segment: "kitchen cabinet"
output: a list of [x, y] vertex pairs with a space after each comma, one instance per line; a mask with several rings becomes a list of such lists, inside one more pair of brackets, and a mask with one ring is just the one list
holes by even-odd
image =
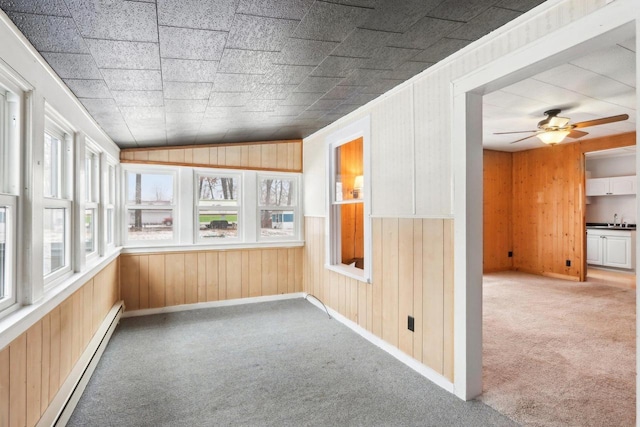
[[624, 195], [631, 195], [636, 194], [636, 175], [631, 176], [612, 177], [604, 178], [592, 178], [586, 180], [586, 196]]
[[593, 265], [598, 265], [617, 268], [630, 269], [634, 268], [633, 252], [635, 236], [635, 231], [617, 230], [599, 230], [587, 229], [587, 263]]

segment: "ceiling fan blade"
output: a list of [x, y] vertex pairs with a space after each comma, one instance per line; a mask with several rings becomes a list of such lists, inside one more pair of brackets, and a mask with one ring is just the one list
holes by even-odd
[[524, 133], [532, 133], [539, 132], [536, 130], [528, 130], [526, 131], [520, 131], [506, 132], [502, 132], [492, 133], [495, 135], [509, 134]]
[[589, 134], [587, 132], [576, 130], [572, 130], [567, 136], [567, 137], [575, 139], [583, 137]]
[[619, 115], [608, 117], [597, 119], [576, 123], [571, 126], [574, 128], [580, 128], [589, 127], [593, 126], [606, 124], [615, 122], [627, 120], [629, 118], [628, 114]]
[[536, 136], [537, 135], [531, 135], [529, 136], [528, 136], [512, 142], [509, 144], [513, 144]]

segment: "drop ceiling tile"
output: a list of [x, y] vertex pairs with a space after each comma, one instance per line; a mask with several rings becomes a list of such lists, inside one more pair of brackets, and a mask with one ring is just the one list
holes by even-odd
[[311, 76], [330, 77], [345, 77], [350, 73], [352, 69], [362, 67], [368, 60], [364, 58], [358, 58], [334, 56], [329, 55], [311, 72]]
[[85, 37], [116, 40], [158, 42], [156, 8], [154, 4], [148, 3], [128, 1], [105, 2], [104, 0], [65, 0], [68, 7], [81, 34]]
[[305, 79], [295, 90], [297, 92], [327, 92], [330, 90], [343, 80], [342, 78], [338, 77], [326, 77], [310, 76]]
[[104, 81], [104, 80], [69, 79], [65, 79], [64, 82], [78, 98], [112, 98], [111, 94]]
[[435, 18], [427, 16], [421, 19], [407, 31], [403, 34], [397, 34], [393, 36], [389, 42], [390, 45], [399, 47], [419, 49], [424, 49], [432, 45], [438, 40], [460, 27], [465, 23], [448, 20]]
[[251, 96], [251, 92], [212, 92], [210, 97], [208, 107], [244, 107], [249, 100]]
[[163, 58], [209, 60], [216, 61], [221, 59], [227, 36], [226, 32], [174, 27], [160, 26], [159, 28], [160, 36], [160, 53]]
[[321, 98], [324, 100], [342, 100], [346, 99], [359, 91], [360, 88], [361, 90], [363, 86], [351, 85], [338, 85], [328, 92]]
[[320, 99], [308, 107], [307, 111], [324, 111], [324, 112], [332, 110], [342, 103], [344, 99]]
[[535, 7], [543, 3], [546, 0], [500, 0], [493, 6], [507, 8], [513, 10], [522, 12], [526, 12]]
[[453, 38], [470, 40], [472, 41], [478, 39], [521, 15], [521, 12], [514, 11], [502, 8], [492, 7], [487, 9], [467, 23], [446, 35]]
[[209, 95], [211, 91], [212, 83], [199, 83], [177, 82], [164, 82], [164, 99], [195, 99], [204, 100], [209, 99]]
[[143, 121], [150, 126], [151, 122], [164, 124], [165, 120], [165, 107], [120, 107], [120, 110], [126, 122], [130, 122], [139, 121], [137, 122]]
[[324, 95], [324, 93], [307, 93], [309, 92], [302, 93], [298, 92], [294, 92], [289, 95], [286, 99], [282, 101], [280, 105], [286, 105], [303, 106], [307, 107], [311, 105]]
[[393, 47], [380, 47], [373, 54], [373, 58], [365, 61], [361, 67], [363, 68], [378, 69], [384, 69], [393, 70], [405, 62], [409, 60], [422, 51], [418, 49], [416, 49]]
[[44, 52], [43, 57], [61, 78], [90, 79], [101, 79], [102, 77], [94, 60], [90, 54], [70, 54], [64, 53]]
[[[205, 111], [204, 116], [204, 120], [203, 127], [208, 122], [211, 126], [215, 123], [227, 123], [227, 119], [234, 117], [240, 114], [244, 109], [244, 105], [232, 106], [222, 106], [208, 105]], [[246, 94], [247, 97], [250, 94]]]
[[442, 38], [411, 59], [415, 61], [436, 63], [463, 48], [472, 42], [466, 40], [462, 40], [447, 38]]
[[118, 127], [105, 127], [101, 126], [103, 129], [120, 148], [133, 148], [138, 147], [136, 140], [126, 126]]
[[405, 0], [401, 2], [396, 2], [382, 1], [377, 3], [375, 10], [369, 17], [366, 22], [361, 25], [362, 28], [383, 31], [403, 33], [407, 31], [410, 27], [427, 14], [428, 11], [439, 4], [443, 0]]
[[274, 63], [286, 65], [299, 65], [316, 66], [338, 46], [338, 42], [332, 42], [312, 40], [306, 40], [294, 38], [290, 38], [280, 54], [275, 59]]
[[286, 99], [289, 95], [296, 87], [296, 85], [279, 84], [277, 85], [266, 84], [262, 84], [255, 89], [251, 96], [252, 99], [265, 100], [281, 100]]
[[361, 29], [359, 28], [350, 33], [350, 34], [336, 49], [331, 52], [332, 55], [339, 56], [370, 58], [378, 48], [385, 46], [394, 34], [389, 32]]
[[69, 17], [63, 17], [27, 14], [12, 12], [6, 13], [14, 23], [29, 40], [36, 49], [41, 52], [85, 53], [89, 53], [85, 43], [78, 31], [73, 19]]
[[126, 91], [113, 91], [112, 89], [111, 93], [117, 105], [121, 107], [137, 106], [156, 107], [164, 105], [163, 94], [162, 90], [154, 91], [140, 91], [136, 90]]
[[636, 87], [635, 58], [635, 53], [626, 48], [619, 45], [616, 45], [607, 49], [596, 52], [572, 61], [571, 64], [617, 81], [625, 84], [631, 87]]
[[156, 70], [160, 70], [160, 61], [158, 47], [158, 43], [118, 41], [108, 40], [86, 39], [87, 44], [99, 68], [139, 69]]
[[256, 74], [239, 74], [217, 73], [214, 80], [212, 91], [217, 92], [251, 92], [258, 86], [262, 75]]
[[162, 76], [164, 81], [189, 82], [213, 82], [215, 78], [219, 62], [217, 61], [190, 60], [180, 59], [171, 59], [167, 58], [161, 60], [162, 66]]
[[372, 10], [364, 8], [325, 2], [316, 1], [303, 19], [295, 34], [296, 38], [341, 42], [356, 28], [362, 24], [369, 16]]
[[185, 112], [186, 113], [202, 113], [205, 111], [208, 101], [209, 100], [185, 100], [167, 99], [164, 103], [166, 112], [169, 113]]
[[407, 61], [390, 71], [383, 74], [385, 78], [401, 80], [407, 80], [423, 71], [433, 65], [434, 63]]
[[175, 130], [167, 129], [167, 140], [171, 142], [172, 145], [193, 145], [198, 135], [198, 131], [194, 129], [184, 130]]
[[352, 103], [346, 104], [342, 104], [332, 111], [332, 113], [343, 115], [349, 114], [350, 113], [355, 110], [368, 101], [362, 103], [350, 104]]
[[136, 128], [131, 128], [131, 132], [134, 138], [138, 141], [144, 141], [144, 146], [151, 146], [164, 145], [167, 143], [166, 132], [164, 129], [158, 129]]
[[226, 48], [271, 51], [280, 51], [287, 38], [291, 35], [298, 25], [299, 21], [279, 18], [270, 18], [255, 16], [237, 14], [226, 44]]
[[68, 10], [64, 1], [65, 0], [0, 0], [0, 9], [6, 12], [16, 12], [29, 13], [43, 15], [50, 15], [71, 17], [71, 15]]
[[326, 0], [327, 2], [332, 3], [348, 5], [353, 6], [357, 6], [359, 7], [372, 9], [375, 8], [378, 3], [378, 0]]
[[219, 65], [218, 71], [222, 73], [234, 73], [259, 74], [263, 73], [265, 68], [270, 64], [275, 53], [271, 52], [231, 49], [225, 49]]
[[437, 18], [468, 22], [492, 5], [490, 4], [494, 2], [488, 2], [484, 0], [446, 0], [440, 4], [429, 12], [429, 16]]
[[405, 80], [394, 79], [380, 78], [374, 80], [369, 84], [364, 87], [359, 89], [359, 93], [364, 94], [372, 94], [379, 95], [386, 92], [402, 83]]
[[252, 99], [247, 102], [243, 111], [250, 112], [271, 112], [275, 110], [279, 103], [278, 100], [256, 99]]
[[385, 70], [365, 69], [358, 69], [351, 71], [350, 75], [341, 81], [340, 86], [367, 86], [371, 84], [377, 80], [383, 77], [386, 72]]
[[130, 70], [108, 69], [103, 69], [101, 72], [110, 90], [132, 91], [139, 90], [162, 90], [162, 85], [161, 74], [159, 70]]
[[197, 127], [199, 127], [202, 122], [204, 118], [204, 113], [184, 112], [166, 112], [166, 120], [167, 124], [170, 128], [177, 129], [187, 129]]
[[314, 68], [314, 66], [286, 65], [274, 64], [269, 66], [267, 73], [263, 76], [261, 76], [260, 82], [267, 84], [299, 84], [305, 79]]
[[636, 45], [635, 36], [631, 38], [626, 40], [618, 43], [618, 45], [623, 47], [633, 52], [636, 52]]
[[315, 121], [319, 119], [329, 110], [307, 110], [309, 109], [302, 111], [296, 118], [313, 120]]
[[238, 0], [157, 0], [158, 25], [167, 25], [167, 26], [224, 31], [230, 31], [233, 21], [234, 15]]
[[95, 117], [97, 116], [101, 116], [105, 119], [110, 118], [113, 123], [117, 123], [123, 119], [120, 111], [113, 99], [89, 99], [79, 98], [80, 101], [91, 115]]
[[356, 94], [344, 101], [342, 105], [348, 104], [360, 106], [365, 104], [379, 97], [380, 94], [376, 93], [360, 93]]
[[247, 14], [266, 17], [290, 19], [295, 19], [299, 20], [303, 18], [315, 0], [241, 0], [237, 8], [236, 13]]
[[288, 116], [297, 117], [301, 112], [305, 110], [305, 107], [303, 106], [285, 105], [281, 105], [276, 108], [273, 115], [281, 116]]

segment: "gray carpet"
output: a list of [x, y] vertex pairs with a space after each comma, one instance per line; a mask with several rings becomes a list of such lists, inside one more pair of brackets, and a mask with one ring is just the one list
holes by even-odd
[[357, 426], [510, 426], [516, 424], [481, 402], [464, 402], [441, 389], [334, 320], [305, 300], [301, 299], [122, 319], [68, 425], [77, 426], [209, 426], [217, 425], [272, 426], [352, 425]]

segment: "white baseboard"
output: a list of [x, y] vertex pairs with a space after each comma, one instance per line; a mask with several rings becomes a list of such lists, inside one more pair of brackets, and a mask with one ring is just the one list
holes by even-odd
[[37, 424], [36, 427], [64, 427], [70, 418], [104, 351], [118, 323], [124, 309], [124, 304], [120, 300], [109, 312], [61, 387]]
[[396, 347], [390, 344], [363, 328], [359, 325], [329, 307], [326, 307], [314, 297], [312, 298], [306, 298], [307, 294], [303, 294], [307, 300], [318, 308], [323, 311], [327, 310], [331, 317], [343, 324], [370, 342], [383, 350], [418, 373], [445, 390], [453, 394], [455, 385], [446, 378], [432, 369], [414, 359], [403, 352]]
[[215, 301], [189, 304], [180, 305], [156, 308], [134, 310], [132, 311], [125, 311], [122, 317], [124, 318], [151, 315], [184, 311], [206, 308], [211, 308], [231, 306], [264, 302], [277, 301], [292, 299], [304, 298], [306, 294], [301, 292], [296, 293], [282, 294], [277, 295], [254, 297]]

